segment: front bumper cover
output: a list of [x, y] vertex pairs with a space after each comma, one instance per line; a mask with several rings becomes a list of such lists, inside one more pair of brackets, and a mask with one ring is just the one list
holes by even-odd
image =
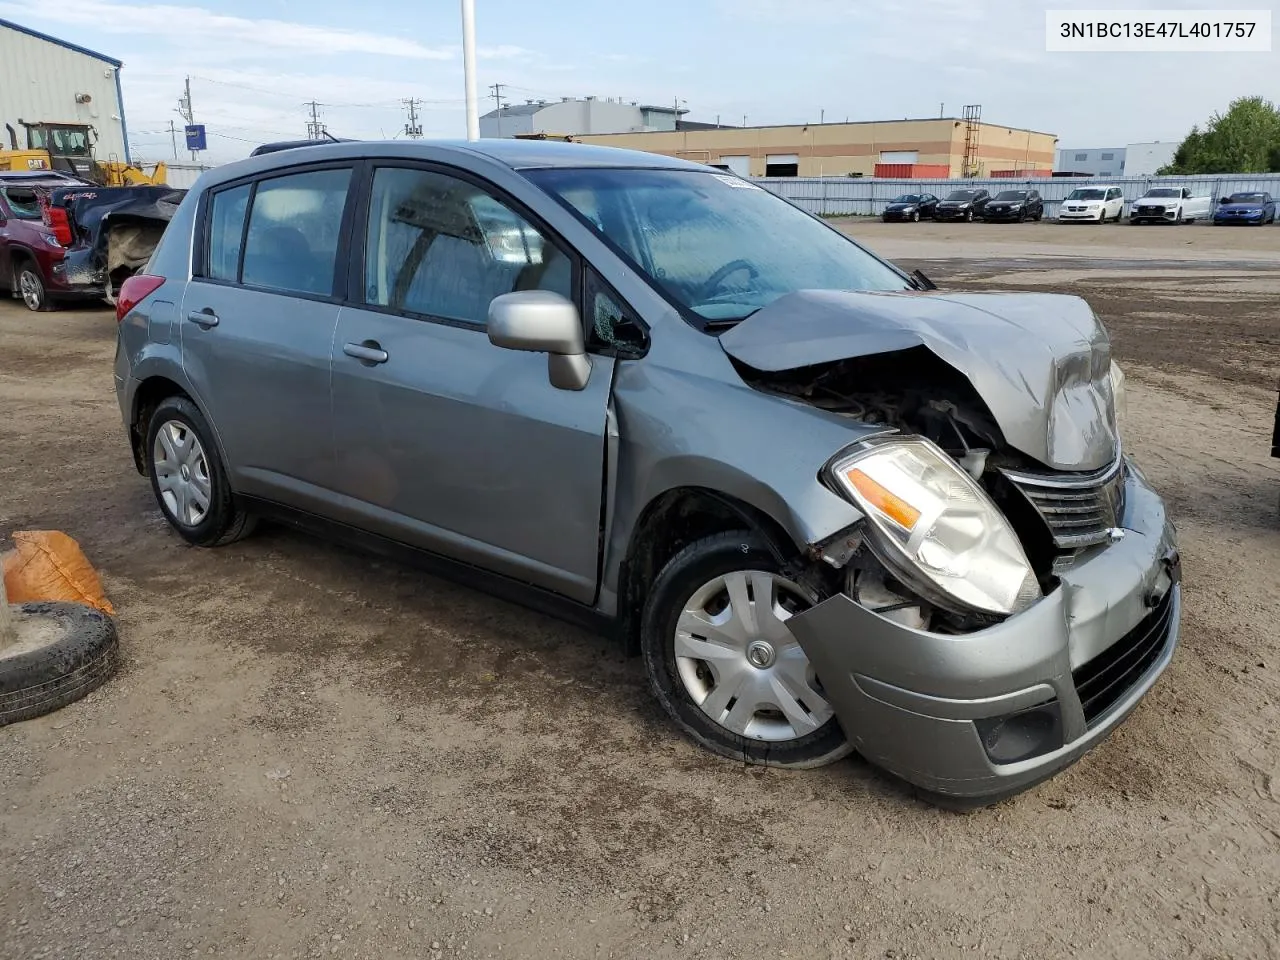
[[[1122, 539], [1087, 553], [1060, 573], [1060, 586], [1031, 608], [991, 628], [963, 635], [942, 635], [913, 630], [868, 611], [841, 593], [792, 618], [788, 623], [813, 664], [850, 740], [865, 758], [925, 790], [955, 798], [997, 798], [1030, 787], [1078, 759], [1124, 719], [1169, 664], [1178, 640], [1181, 609], [1180, 567], [1173, 528], [1158, 497], [1132, 464], [1127, 477]], [[1096, 664], [1124, 653], [1118, 644], [1142, 632], [1159, 610], [1161, 628], [1135, 673], [1108, 666], [1123, 682], [1109, 694], [1102, 710], [1088, 717], [1076, 684]], [[1051, 710], [1056, 726], [1043, 748], [1008, 762], [995, 761], [989, 734], [1006, 719], [1037, 708]]]

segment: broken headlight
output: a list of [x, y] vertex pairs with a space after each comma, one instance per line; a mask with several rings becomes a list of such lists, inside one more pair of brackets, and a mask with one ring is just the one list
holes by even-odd
[[830, 468], [833, 481], [865, 513], [870, 525], [872, 544], [883, 561], [917, 586], [927, 598], [952, 609], [1007, 615], [1020, 612], [1042, 596], [1039, 585], [1015, 532], [982, 488], [937, 446], [924, 438], [903, 438], [871, 444], [833, 462]]

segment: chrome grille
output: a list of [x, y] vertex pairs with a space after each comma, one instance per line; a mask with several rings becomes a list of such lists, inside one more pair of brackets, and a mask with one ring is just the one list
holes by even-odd
[[1102, 470], [1090, 473], [1049, 472], [1039, 473], [1005, 470], [1004, 474], [1037, 511], [1048, 527], [1055, 545], [1061, 549], [1075, 549], [1109, 540], [1120, 516], [1123, 496], [1123, 459], [1119, 456], [1113, 464]]

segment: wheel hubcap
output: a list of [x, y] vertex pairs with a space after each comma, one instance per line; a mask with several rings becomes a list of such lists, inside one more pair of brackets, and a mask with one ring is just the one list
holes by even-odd
[[153, 466], [161, 502], [168, 515], [176, 522], [184, 526], [193, 527], [203, 521], [210, 507], [212, 488], [206, 455], [193, 430], [181, 421], [172, 420], [164, 423], [157, 433], [153, 449]]
[[704, 713], [724, 729], [747, 738], [777, 742], [796, 739], [820, 729], [834, 714], [803, 650], [787, 626], [787, 621], [808, 606], [808, 600], [795, 584], [766, 571], [739, 571], [720, 576], [703, 585], [691, 596], [679, 618], [674, 639], [677, 670], [685, 690]]
[[41, 292], [38, 280], [28, 271], [23, 271], [19, 279], [20, 292], [25, 304], [32, 310], [39, 308]]

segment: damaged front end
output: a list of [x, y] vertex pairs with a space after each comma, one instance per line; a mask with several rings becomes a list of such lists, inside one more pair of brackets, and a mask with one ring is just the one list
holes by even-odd
[[1022, 788], [1072, 761], [1122, 719], [1167, 665], [1178, 636], [1180, 568], [1172, 526], [1157, 495], [1121, 452], [1116, 416], [1118, 381], [1104, 330], [1081, 300], [1065, 297], [890, 295], [822, 292], [786, 296], [720, 338], [742, 377], [753, 388], [884, 430], [837, 453], [823, 470], [823, 481], [861, 510], [865, 519], [810, 549], [823, 601], [789, 621], [853, 742], [867, 758], [930, 790], [954, 796], [985, 797]]
[[[1124, 536], [1117, 525], [1123, 502], [1125, 468], [1116, 423], [1116, 378], [1105, 333], [1083, 300], [1061, 297], [904, 295], [804, 292], [786, 296], [721, 337], [722, 345], [749, 386], [884, 429], [883, 435], [837, 455], [824, 471], [826, 484], [857, 504], [869, 521], [855, 537], [867, 547], [839, 563], [849, 574], [841, 589], [858, 599], [864, 578], [878, 591], [895, 582], [907, 590], [893, 605], [919, 597], [920, 610], [898, 618], [946, 630], [980, 629], [1022, 609], [1054, 588], [1057, 571], [1080, 551]], [[935, 477], [945, 489], [929, 492], [899, 468], [897, 481], [937, 508], [928, 523], [946, 521], [948, 490], [969, 510], [955, 522], [991, 542], [973, 545], [982, 562], [972, 571], [957, 568], [947, 590], [925, 571], [932, 551], [938, 564], [955, 566], [962, 558], [938, 554], [937, 544], [915, 542], [900, 520], [867, 499], [896, 497], [850, 463], [862, 456], [874, 463], [885, 434], [901, 447], [917, 437], [916, 450], [893, 453], [917, 472], [937, 472], [952, 464], [964, 475]], [[1002, 599], [972, 597], [967, 581], [1004, 557], [1012, 563]], [[1029, 578], [1015, 571], [1024, 559]], [[940, 451], [950, 464], [933, 463]]]

